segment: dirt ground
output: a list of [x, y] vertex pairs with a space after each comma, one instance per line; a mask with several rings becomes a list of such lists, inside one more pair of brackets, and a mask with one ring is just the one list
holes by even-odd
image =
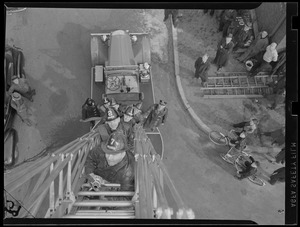
[[[36, 127], [29, 128], [19, 123], [18, 132], [21, 136], [19, 145], [23, 148], [21, 160], [32, 156], [50, 144], [56, 141], [64, 144], [85, 133], [88, 127], [79, 122], [81, 106], [89, 94], [90, 57], [89, 34], [93, 32], [104, 32], [119, 29], [128, 29], [134, 32], [141, 32], [145, 31], [150, 33], [152, 54], [152, 68], [154, 84], [155, 100], [163, 99], [168, 102], [169, 114], [166, 124], [160, 128], [164, 142], [165, 151], [163, 161], [175, 186], [186, 205], [193, 210], [197, 219], [211, 219], [252, 220], [260, 224], [284, 224], [284, 215], [278, 213], [279, 209], [284, 209], [284, 183], [272, 186], [259, 187], [248, 181], [238, 181], [233, 178], [234, 168], [219, 157], [220, 153], [226, 152], [226, 148], [218, 147], [212, 144], [206, 134], [198, 129], [182, 105], [176, 87], [176, 83], [174, 75], [173, 52], [169, 24], [163, 22], [163, 10], [143, 10], [139, 9], [131, 10], [89, 10], [75, 9], [71, 10], [29, 9], [22, 14], [14, 14], [7, 20], [6, 39], [14, 44], [23, 48], [26, 59], [26, 66], [25, 70], [28, 74], [30, 82], [37, 91], [37, 95], [32, 106], [34, 114], [38, 123]], [[203, 100], [195, 95], [200, 89], [189, 81], [193, 76], [193, 65], [196, 58], [206, 48], [210, 55], [214, 56], [216, 44], [219, 34], [210, 35], [215, 31], [216, 22], [207, 15], [203, 16], [201, 11], [183, 11], [185, 16], [178, 27], [178, 37], [183, 41], [179, 47], [182, 82], [186, 89], [186, 95], [201, 119], [209, 126], [217, 129], [222, 128], [226, 129], [231, 121], [247, 118], [242, 100], [228, 100], [228, 105], [216, 100]], [[281, 125], [274, 116], [273, 122], [274, 127]], [[176, 205], [170, 204], [176, 213]], [[235, 111], [240, 108], [239, 112]]]

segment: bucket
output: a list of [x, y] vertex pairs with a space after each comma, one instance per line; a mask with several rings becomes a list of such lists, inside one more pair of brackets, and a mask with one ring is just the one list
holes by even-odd
[[249, 60], [245, 62], [245, 64], [247, 71], [250, 71], [251, 70], [253, 66], [253, 62]]

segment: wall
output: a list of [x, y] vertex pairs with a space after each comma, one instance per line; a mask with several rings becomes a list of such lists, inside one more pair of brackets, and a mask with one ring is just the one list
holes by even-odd
[[[269, 34], [273, 32], [273, 30], [278, 24], [283, 17], [286, 17], [286, 3], [284, 2], [263, 2], [259, 7], [255, 9], [255, 12], [257, 20], [258, 30], [260, 31], [266, 30]], [[273, 36], [271, 36], [271, 42], [276, 42], [277, 44], [281, 42], [284, 38], [286, 34], [286, 20], [284, 20], [284, 21], [280, 26]], [[281, 48], [285, 47], [285, 43], [283, 47], [281, 43]]]

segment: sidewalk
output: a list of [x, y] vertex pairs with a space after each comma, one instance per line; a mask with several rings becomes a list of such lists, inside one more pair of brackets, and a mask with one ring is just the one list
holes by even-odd
[[[211, 61], [215, 57], [217, 44], [221, 37], [221, 32], [217, 32], [218, 26], [218, 22], [215, 17], [212, 17], [208, 14], [204, 14], [200, 10], [192, 12], [187, 10], [182, 10], [183, 17], [177, 28], [172, 27], [175, 71], [177, 87], [183, 103], [198, 127], [202, 130], [208, 133], [212, 130], [216, 130], [226, 134], [232, 128], [231, 124], [247, 120], [252, 116], [258, 117], [260, 121], [258, 130], [262, 132], [274, 130], [285, 126], [284, 108], [275, 111], [266, 109], [263, 105], [257, 105], [252, 99], [206, 99], [201, 97], [200, 86], [192, 81], [194, 76], [194, 63], [197, 58], [205, 53], [209, 54]], [[269, 163], [264, 156], [265, 152], [275, 156], [279, 150], [271, 148], [270, 143], [270, 138], [249, 135], [247, 143], [257, 148], [253, 155], [255, 159], [261, 162], [261, 167], [271, 174], [274, 170], [283, 166]], [[227, 66], [221, 70], [232, 72], [242, 72], [246, 71], [246, 67], [231, 57]], [[211, 64], [211, 67], [208, 73], [209, 76], [215, 76], [217, 69], [215, 65]], [[264, 102], [264, 99], [259, 100]]]

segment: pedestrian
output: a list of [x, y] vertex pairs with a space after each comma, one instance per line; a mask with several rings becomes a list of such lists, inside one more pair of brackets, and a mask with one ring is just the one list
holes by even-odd
[[128, 138], [128, 146], [132, 148], [133, 148], [134, 144], [134, 126], [137, 122], [136, 123], [136, 118], [134, 118], [134, 110], [133, 105], [129, 105], [126, 109], [122, 117], [121, 116], [121, 121], [124, 125], [126, 129], [127, 127], [129, 131], [130, 138]]
[[252, 29], [251, 31], [252, 23], [248, 22], [244, 27], [244, 28], [239, 30], [233, 37], [233, 42], [235, 46], [234, 46], [233, 50], [234, 52], [236, 51], [240, 48], [245, 48], [247, 44], [251, 39], [252, 35]]
[[177, 9], [165, 9], [164, 12], [164, 21], [163, 19], [164, 23], [169, 17], [169, 15], [172, 15], [172, 19], [174, 27], [176, 27], [178, 24], [179, 20], [182, 16], [182, 14], [179, 14], [179, 10]]
[[218, 48], [215, 59], [214, 59], [213, 63], [217, 65], [218, 69], [217, 68], [218, 72], [222, 67], [226, 66], [229, 59], [230, 54], [232, 51], [234, 45], [232, 41], [232, 34], [229, 34], [226, 38], [222, 38], [218, 45]]
[[8, 91], [9, 95], [16, 91], [17, 92], [32, 102], [33, 102], [33, 98], [32, 97], [36, 94], [35, 89], [31, 89], [30, 85], [29, 85], [27, 80], [26, 80], [25, 76], [24, 76], [20, 78], [15, 75], [13, 76], [12, 77], [12, 84]]
[[163, 125], [166, 121], [168, 113], [168, 110], [166, 106], [167, 102], [160, 100], [160, 101], [158, 104], [154, 104], [148, 108], [148, 109], [144, 114], [145, 118], [146, 118], [144, 123], [143, 126], [145, 129], [149, 129], [152, 131], [154, 131], [156, 127], [160, 127], [158, 126]]
[[252, 119], [251, 117], [249, 121], [245, 121], [235, 124], [231, 125], [235, 128], [242, 128], [242, 131], [246, 132], [246, 134], [250, 134], [254, 132], [257, 128], [258, 123], [259, 123], [258, 119], [253, 117]]
[[278, 59], [278, 54], [276, 49], [277, 45], [275, 42], [274, 42], [267, 46], [266, 51], [263, 56], [263, 57], [262, 61], [259, 61], [258, 64], [254, 65], [251, 70], [251, 76], [254, 76], [259, 72], [268, 70], [272, 70], [272, 66], [269, 64], [272, 62], [276, 62]]
[[219, 26], [219, 30], [220, 32], [223, 31], [223, 37], [225, 38], [228, 34], [228, 29], [232, 21], [234, 21], [236, 18], [237, 14], [236, 10], [228, 9], [230, 10], [225, 10], [221, 15]]
[[273, 172], [270, 177], [269, 183], [272, 185], [273, 185], [277, 182], [285, 182], [285, 167], [282, 167], [278, 169]]
[[260, 32], [249, 47], [241, 56], [236, 59], [241, 62], [245, 62], [252, 57], [256, 56], [257, 55], [262, 51], [265, 50], [268, 45], [269, 45], [268, 34], [266, 31], [262, 31], [264, 32]]
[[30, 115], [29, 110], [24, 101], [24, 100], [21, 95], [17, 92], [13, 92], [11, 96], [12, 97], [10, 105], [11, 105], [11, 107], [15, 109], [20, 118], [21, 118], [22, 122], [24, 122], [29, 126], [31, 126], [35, 124], [35, 122], [30, 119], [31, 113]]
[[95, 124], [95, 121], [100, 120], [101, 120], [100, 115], [100, 113], [94, 100], [90, 98], [87, 98], [87, 99], [83, 105], [82, 106], [82, 119], [79, 121], [86, 122], [90, 122], [92, 128]]
[[[210, 9], [210, 15], [212, 17], [213, 17], [215, 10]], [[209, 9], [205, 9], [203, 11], [205, 15], [209, 10]]]
[[200, 82], [203, 87], [207, 82], [207, 77], [208, 71], [210, 68], [210, 62], [208, 60], [209, 57], [207, 53], [206, 53], [202, 56], [204, 57], [199, 57], [195, 62], [194, 67], [195, 65], [195, 78], [197, 82], [200, 78]]
[[89, 183], [93, 183], [95, 179], [94, 175], [100, 176], [104, 180], [110, 183], [116, 183], [120, 184], [120, 191], [134, 191], [134, 175], [135, 161], [134, 157], [132, 153], [126, 146], [126, 138], [121, 134], [117, 132], [111, 134], [107, 140], [102, 142], [100, 146], [97, 146], [90, 151], [85, 164], [85, 175]]

